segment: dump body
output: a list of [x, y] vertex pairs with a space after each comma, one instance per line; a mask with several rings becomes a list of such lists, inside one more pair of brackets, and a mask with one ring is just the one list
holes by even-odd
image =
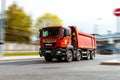
[[[74, 47], [81, 49], [96, 49], [96, 37], [93, 35], [92, 35], [78, 31], [76, 28], [77, 27], [70, 26], [72, 34], [75, 33], [75, 35], [76, 40], [72, 42], [76, 42], [73, 44], [77, 45]], [[72, 38], [73, 40], [74, 36], [72, 36]]]
[[96, 47], [96, 40], [95, 36], [84, 33], [80, 32], [77, 33], [78, 44], [78, 48], [82, 48], [91, 49], [95, 49]]

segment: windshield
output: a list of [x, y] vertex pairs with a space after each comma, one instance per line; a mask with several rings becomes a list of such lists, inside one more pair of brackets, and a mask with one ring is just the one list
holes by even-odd
[[45, 28], [42, 30], [42, 34], [41, 37], [59, 37], [60, 33], [60, 28]]

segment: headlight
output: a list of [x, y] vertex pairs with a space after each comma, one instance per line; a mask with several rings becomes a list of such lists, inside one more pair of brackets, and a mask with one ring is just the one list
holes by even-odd
[[57, 54], [60, 54], [61, 52], [62, 51], [57, 51]]

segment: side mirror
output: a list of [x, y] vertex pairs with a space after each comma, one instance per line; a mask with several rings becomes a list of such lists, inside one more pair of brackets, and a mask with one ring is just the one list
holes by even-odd
[[39, 32], [41, 32], [41, 29], [39, 29]]
[[39, 39], [41, 36], [41, 31], [43, 30], [39, 29]]

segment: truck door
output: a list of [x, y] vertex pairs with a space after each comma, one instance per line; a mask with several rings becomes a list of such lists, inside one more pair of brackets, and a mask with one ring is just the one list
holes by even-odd
[[63, 28], [62, 31], [63, 40], [62, 41], [62, 46], [67, 47], [69, 45], [71, 45], [71, 41], [70, 32], [68, 29]]

